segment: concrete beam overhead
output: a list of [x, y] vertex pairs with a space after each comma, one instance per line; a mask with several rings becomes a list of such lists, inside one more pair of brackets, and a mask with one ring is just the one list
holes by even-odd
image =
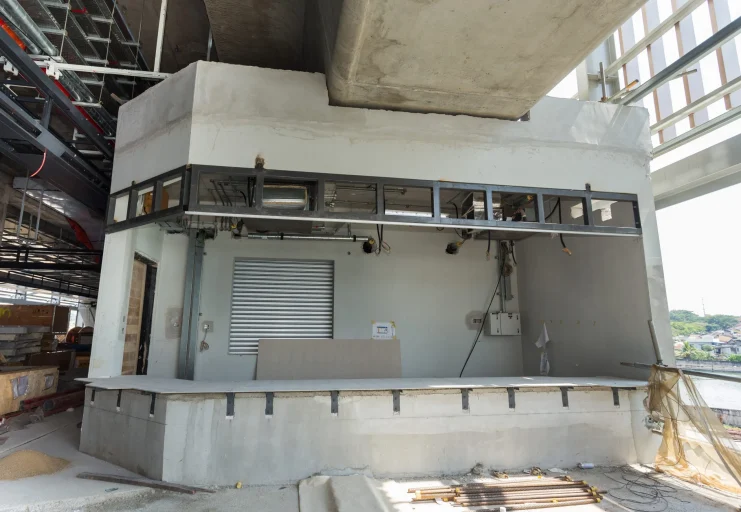
[[662, 209], [736, 184], [741, 183], [741, 134], [729, 139], [651, 173], [651, 177], [654, 194], [656, 209]]

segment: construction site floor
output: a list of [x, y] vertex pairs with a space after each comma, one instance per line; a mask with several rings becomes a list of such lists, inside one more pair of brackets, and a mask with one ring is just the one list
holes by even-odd
[[[242, 488], [218, 489], [216, 493], [188, 495], [118, 484], [76, 479], [77, 473], [90, 472], [135, 476], [126, 470], [78, 452], [81, 407], [75, 411], [52, 416], [39, 423], [2, 435], [7, 440], [0, 447], [0, 458], [18, 450], [35, 450], [70, 461], [70, 465], [59, 473], [10, 481], [0, 481], [0, 511], [119, 511], [178, 512], [185, 510], [252, 510], [262, 512], [351, 512], [340, 507], [323, 510], [300, 510], [298, 485], [266, 486], [250, 486], [247, 481]], [[621, 468], [598, 467], [592, 470], [568, 469], [568, 473], [574, 480], [583, 480], [605, 492], [606, 499], [599, 504], [551, 509], [566, 512], [628, 511], [655, 512], [671, 511], [682, 512], [738, 511], [741, 499], [682, 482], [670, 477], [654, 473], [645, 467]], [[407, 488], [477, 482], [494, 480], [487, 475], [469, 475], [451, 477], [422, 479], [374, 481], [394, 512], [438, 512], [475, 510], [434, 503], [411, 503]], [[638, 485], [633, 483], [640, 472], [646, 472], [650, 479], [642, 479]], [[519, 475], [515, 472], [510, 472], [512, 478]]]

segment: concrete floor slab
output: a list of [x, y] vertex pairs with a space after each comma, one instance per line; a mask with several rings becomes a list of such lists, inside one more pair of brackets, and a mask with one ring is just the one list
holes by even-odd
[[[448, 113], [515, 119], [523, 115], [646, 1], [644, 0], [566, 0], [555, 2], [536, 0], [503, 1], [499, 0], [437, 0], [415, 1], [381, 0], [319, 0], [319, 16], [331, 57], [325, 65], [331, 99], [335, 104], [408, 111]], [[339, 21], [332, 24], [339, 10]]]
[[18, 450], [34, 450], [70, 461], [70, 465], [58, 473], [12, 481], [0, 481], [0, 511], [23, 510], [29, 512], [37, 510], [41, 511], [70, 510], [116, 496], [138, 495], [146, 491], [136, 487], [86, 480], [77, 479], [76, 474], [83, 472], [92, 472], [134, 476], [134, 474], [119, 467], [102, 461], [78, 451], [80, 430], [77, 426], [82, 419], [82, 408], [78, 408], [72, 413], [63, 413], [47, 418], [44, 422], [32, 425], [23, 430], [14, 431], [3, 435], [9, 439], [2, 447], [0, 458]]

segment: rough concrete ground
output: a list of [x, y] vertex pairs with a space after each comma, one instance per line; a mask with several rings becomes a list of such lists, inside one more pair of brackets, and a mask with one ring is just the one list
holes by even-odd
[[[119, 512], [139, 510], [147, 512], [208, 512], [240, 510], [266, 512], [299, 512], [297, 485], [267, 486], [246, 486], [241, 489], [220, 489], [213, 494], [186, 495], [115, 484], [77, 479], [76, 474], [83, 471], [129, 475], [128, 471], [78, 452], [79, 432], [80, 409], [72, 413], [51, 417], [44, 422], [13, 433], [0, 449], [0, 458], [18, 449], [33, 449], [71, 461], [70, 467], [56, 474], [11, 481], [0, 482], [0, 511], [70, 511], [89, 512], [106, 511]], [[741, 503], [741, 497], [724, 495], [714, 491], [685, 483], [667, 476], [654, 473], [650, 475], [655, 481], [643, 480], [646, 486], [639, 486], [626, 481], [626, 477], [635, 480], [638, 474], [617, 468], [569, 469], [569, 475], [576, 480], [584, 480], [606, 493], [607, 499], [600, 504], [552, 509], [561, 512], [634, 512], [691, 512], [736, 511]], [[495, 480], [484, 473], [480, 476], [470, 474], [425, 479], [383, 480], [377, 484], [395, 512], [464, 512], [468, 509], [433, 503], [411, 504], [407, 488]], [[639, 466], [635, 471], [648, 471]], [[517, 472], [511, 471], [511, 477], [518, 476]]]
[[[645, 512], [691, 512], [736, 511], [741, 503], [741, 498], [722, 495], [713, 491], [684, 483], [663, 475], [651, 474], [657, 483], [646, 482], [654, 488], [631, 486], [634, 491], [641, 493], [655, 493], [655, 498], [642, 497], [626, 489], [625, 484], [614, 481], [627, 477], [633, 479], [636, 473], [624, 473], [620, 467], [588, 470], [572, 470], [568, 473], [575, 479], [583, 479], [607, 492], [608, 499], [599, 504], [553, 509], [562, 512], [633, 512], [638, 510]], [[107, 501], [74, 509], [83, 512], [111, 511], [119, 512], [139, 510], [147, 512], [179, 512], [183, 510], [202, 512], [240, 510], [267, 512], [299, 512], [297, 485], [283, 486], [260, 486], [221, 490], [215, 494], [203, 494], [188, 496], [158, 491], [134, 496], [112, 497]], [[493, 480], [487, 477], [464, 476], [425, 480], [419, 479], [401, 481], [387, 480], [379, 482], [394, 512], [464, 512], [472, 509], [453, 507], [447, 504], [427, 503], [412, 504], [406, 491], [409, 487], [484, 481]], [[349, 510], [332, 510], [327, 512], [354, 512]]]

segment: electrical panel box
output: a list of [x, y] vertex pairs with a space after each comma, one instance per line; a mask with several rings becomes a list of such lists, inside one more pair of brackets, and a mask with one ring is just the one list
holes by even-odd
[[516, 336], [521, 334], [520, 316], [519, 313], [506, 313], [494, 312], [490, 314], [488, 328], [488, 334], [494, 336]]

